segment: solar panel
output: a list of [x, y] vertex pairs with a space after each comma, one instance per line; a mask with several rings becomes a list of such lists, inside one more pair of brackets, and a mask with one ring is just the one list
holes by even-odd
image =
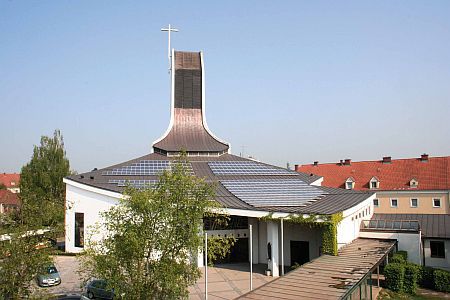
[[304, 206], [320, 198], [325, 192], [298, 179], [252, 179], [250, 180], [222, 180], [220, 181], [227, 190], [243, 201], [255, 207], [278, 206]]
[[155, 185], [158, 181], [156, 180], [133, 180], [115, 179], [111, 179], [113, 180], [109, 180], [108, 183], [113, 184], [117, 184], [118, 187], [124, 187], [128, 185], [130, 185], [137, 188], [141, 188], [143, 187]]
[[[117, 168], [110, 170], [103, 171], [101, 175], [109, 175], [107, 176], [116, 175], [159, 175], [165, 170], [171, 170], [171, 166], [174, 162], [159, 160], [142, 160], [136, 163], [133, 163], [130, 165]], [[188, 172], [192, 174], [192, 167], [189, 163], [185, 165]]]
[[295, 172], [290, 170], [267, 165], [260, 163], [248, 161], [215, 161], [213, 162], [208, 162], [209, 167], [215, 175], [299, 175]]

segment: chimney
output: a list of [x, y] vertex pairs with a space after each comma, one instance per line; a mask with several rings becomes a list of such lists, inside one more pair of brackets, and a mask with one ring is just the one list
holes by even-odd
[[297, 165], [296, 163], [294, 167], [296, 172], [297, 170], [298, 172], [299, 167], [298, 163]]
[[423, 155], [422, 153], [420, 160], [423, 162], [427, 162], [428, 160], [428, 154], [424, 153]]
[[382, 162], [382, 163], [387, 164], [391, 163], [391, 157], [389, 156], [385, 156], [387, 157], [383, 157]]
[[351, 159], [345, 159], [345, 165], [351, 165]]
[[318, 166], [319, 161], [318, 163], [318, 161], [314, 161], [313, 165], [316, 166]]
[[342, 160], [340, 160], [339, 165], [342, 165], [340, 166], [344, 165], [344, 161]]

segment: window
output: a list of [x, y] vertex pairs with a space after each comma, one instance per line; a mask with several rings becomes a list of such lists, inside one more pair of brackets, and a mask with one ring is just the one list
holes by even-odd
[[433, 207], [437, 208], [441, 207], [441, 199], [439, 198], [434, 198], [433, 201]]
[[84, 213], [75, 213], [75, 247], [79, 247], [84, 248]]
[[346, 182], [346, 186], [347, 184], [346, 188], [348, 189], [352, 189], [353, 187], [353, 182]]
[[371, 184], [371, 188], [377, 188], [377, 182], [376, 181], [372, 181]]
[[398, 199], [392, 199], [390, 200], [391, 204], [391, 207], [396, 208], [398, 207]]
[[444, 242], [442, 241], [430, 241], [430, 243], [431, 257], [436, 258], [445, 258], [445, 249]]
[[418, 206], [418, 199], [416, 198], [411, 198], [410, 200], [410, 204], [411, 208], [417, 208]]
[[374, 207], [379, 207], [379, 200], [378, 199], [374, 199], [373, 201]]
[[355, 184], [355, 180], [351, 177], [347, 178], [347, 179], [345, 183], [345, 188], [350, 190], [354, 188]]

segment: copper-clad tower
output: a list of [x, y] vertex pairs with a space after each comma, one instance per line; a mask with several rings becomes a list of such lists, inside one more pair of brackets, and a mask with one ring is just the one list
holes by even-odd
[[203, 56], [202, 52], [185, 52], [172, 50], [172, 60], [171, 64], [172, 68], [171, 105], [171, 118], [169, 127], [164, 135], [153, 144], [154, 152], [169, 156], [176, 155], [182, 150], [186, 151], [189, 156], [219, 156], [229, 152], [229, 144], [220, 140], [211, 133], [207, 126], [205, 116], [205, 94], [204, 75]]

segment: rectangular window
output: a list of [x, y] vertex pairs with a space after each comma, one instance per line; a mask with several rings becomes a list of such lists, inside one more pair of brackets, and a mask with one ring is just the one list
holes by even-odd
[[79, 247], [84, 248], [84, 213], [75, 213], [75, 247]]
[[346, 182], [347, 186], [347, 189], [352, 189], [353, 187], [353, 182]]
[[416, 198], [411, 198], [410, 201], [410, 206], [413, 208], [417, 208], [418, 206], [418, 199]]
[[398, 207], [398, 199], [392, 199], [390, 200], [391, 204], [391, 207], [396, 208]]
[[371, 188], [373, 188], [373, 189], [377, 188], [377, 182], [376, 181], [372, 181], [371, 184]]
[[437, 208], [441, 207], [441, 199], [439, 198], [434, 198], [433, 201], [433, 207]]
[[444, 242], [442, 241], [430, 241], [430, 243], [431, 257], [436, 258], [445, 258], [445, 249]]
[[374, 199], [373, 201], [374, 205], [374, 207], [379, 207], [379, 200], [378, 199]]

